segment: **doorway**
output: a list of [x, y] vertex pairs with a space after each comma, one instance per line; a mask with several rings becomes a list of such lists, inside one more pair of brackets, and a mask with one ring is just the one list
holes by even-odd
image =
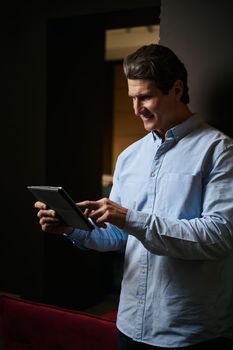
[[153, 43], [159, 43], [160, 31], [160, 25], [158, 24], [148, 26], [140, 26], [125, 28], [106, 30], [105, 51], [105, 60], [106, 64], [112, 64], [113, 83], [112, 90], [113, 91], [112, 102], [112, 146], [111, 169], [111, 173], [105, 178], [110, 180], [110, 176], [113, 174], [117, 158], [120, 152], [124, 150], [128, 146], [142, 137], [146, 134], [145, 130], [139, 119], [134, 116], [131, 99], [128, 98], [127, 89], [127, 83], [123, 71], [122, 65], [124, 57], [133, 52], [141, 46]]

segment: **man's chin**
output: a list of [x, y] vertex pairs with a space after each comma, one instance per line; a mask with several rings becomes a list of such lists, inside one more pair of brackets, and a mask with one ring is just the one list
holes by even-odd
[[146, 122], [142, 123], [144, 124], [144, 129], [149, 132], [155, 130], [156, 128], [154, 123], [150, 122]]
[[153, 116], [147, 118], [145, 117], [141, 118], [144, 126], [145, 130], [149, 132], [155, 130], [156, 128], [157, 120], [158, 119]]

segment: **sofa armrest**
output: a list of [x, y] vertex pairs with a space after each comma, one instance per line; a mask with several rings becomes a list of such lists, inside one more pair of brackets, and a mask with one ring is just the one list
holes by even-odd
[[99, 349], [104, 350], [117, 350], [117, 330], [115, 320], [108, 319], [103, 317], [93, 315], [82, 312], [69, 310], [63, 308], [16, 298], [4, 295], [0, 295], [0, 309], [2, 325], [3, 349], [8, 349], [21, 350], [26, 349], [51, 350], [59, 349], [72, 350], [95, 350]]

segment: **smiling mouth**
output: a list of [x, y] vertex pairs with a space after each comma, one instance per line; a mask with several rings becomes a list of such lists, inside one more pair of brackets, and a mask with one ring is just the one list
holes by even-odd
[[148, 115], [141, 115], [141, 118], [146, 119], [150, 119], [154, 117], [154, 115], [152, 114]]

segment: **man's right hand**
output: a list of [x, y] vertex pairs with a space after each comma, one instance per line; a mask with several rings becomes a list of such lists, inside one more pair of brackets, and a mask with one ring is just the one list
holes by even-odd
[[39, 209], [37, 215], [39, 219], [39, 224], [40, 224], [43, 231], [46, 232], [61, 235], [59, 234], [64, 234], [68, 235], [73, 231], [72, 227], [65, 226], [62, 222], [57, 216], [55, 211], [51, 209], [48, 209], [47, 206], [42, 202], [38, 201], [34, 204], [35, 208]]

